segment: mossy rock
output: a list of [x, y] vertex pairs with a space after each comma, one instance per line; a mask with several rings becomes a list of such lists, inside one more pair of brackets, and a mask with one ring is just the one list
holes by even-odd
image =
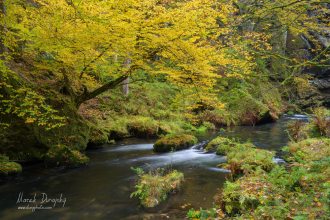
[[328, 138], [324, 138], [320, 139], [316, 138], [311, 138], [296, 143], [292, 142], [284, 149], [290, 153], [291, 157], [290, 159], [299, 162], [305, 162], [316, 161], [326, 157], [330, 157], [330, 139]]
[[57, 145], [53, 147], [47, 152], [47, 153], [45, 157], [45, 161], [48, 165], [55, 166], [61, 166], [76, 167], [80, 166], [85, 165], [89, 162], [89, 158], [88, 157], [77, 150], [70, 149], [70, 148], [64, 145]]
[[0, 176], [14, 175], [22, 172], [22, 168], [21, 165], [15, 162], [9, 161], [9, 158], [5, 156], [1, 155], [0, 156]]
[[83, 118], [79, 115], [77, 107], [75, 102], [68, 96], [58, 93], [51, 91], [44, 91], [48, 99], [49, 104], [58, 111], [58, 115], [65, 117], [65, 121], [63, 126], [55, 128], [48, 130], [41, 126], [33, 125], [33, 130], [36, 137], [38, 141], [44, 145], [49, 149], [53, 147], [54, 144], [59, 144], [69, 146], [70, 149], [81, 151], [86, 149], [88, 142], [91, 129], [89, 123]]
[[226, 155], [229, 150], [237, 145], [237, 143], [235, 140], [228, 138], [219, 136], [219, 137], [216, 138], [212, 140], [206, 145], [205, 150], [205, 151], [210, 152], [215, 152], [219, 155]]
[[159, 126], [158, 122], [151, 118], [147, 117], [135, 117], [130, 121], [128, 122], [127, 127], [129, 132], [132, 136], [145, 138], [156, 137], [158, 136]]
[[186, 149], [192, 146], [197, 143], [198, 140], [197, 139], [195, 136], [186, 134], [178, 134], [174, 135], [169, 135], [165, 136], [158, 140], [156, 142], [153, 147], [155, 152], [165, 152], [176, 151]]
[[271, 171], [276, 164], [274, 163], [273, 158], [276, 154], [274, 152], [261, 149], [256, 149], [254, 145], [250, 143], [246, 143], [244, 144], [239, 144], [232, 150], [227, 153], [227, 161], [225, 164], [221, 164], [221, 168], [222, 167], [231, 171], [233, 177], [236, 177], [242, 174], [247, 174], [253, 172], [259, 168], [265, 171]]
[[104, 144], [109, 143], [108, 133], [94, 126], [92, 126], [91, 129], [89, 137], [88, 147], [97, 147]]

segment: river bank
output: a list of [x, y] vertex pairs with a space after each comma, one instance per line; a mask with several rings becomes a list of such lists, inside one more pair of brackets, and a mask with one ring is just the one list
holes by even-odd
[[[5, 219], [14, 213], [16, 217], [22, 217], [26, 219], [39, 219], [52, 216], [67, 218], [86, 218], [97, 215], [99, 219], [140, 219], [144, 217], [151, 219], [160, 218], [183, 219], [190, 208], [198, 209], [199, 207], [212, 208], [214, 201], [214, 196], [222, 186], [228, 173], [216, 166], [225, 161], [224, 157], [213, 154], [207, 154], [198, 149], [189, 149], [181, 151], [162, 154], [155, 154], [152, 149], [153, 139], [126, 139], [114, 145], [95, 150], [90, 150], [86, 153], [90, 159], [90, 164], [86, 167], [71, 169], [55, 168], [45, 169], [42, 164], [37, 164], [27, 167], [22, 174], [15, 179], [0, 186], [1, 197], [0, 202], [1, 211], [0, 216]], [[182, 189], [177, 195], [172, 196], [158, 207], [151, 209], [144, 209], [140, 207], [137, 200], [128, 198], [134, 189], [135, 175], [129, 167], [141, 167], [147, 170], [153, 168], [169, 166], [184, 173], [185, 179]], [[251, 140], [258, 147], [271, 150], [278, 150], [287, 143], [288, 139], [285, 129], [287, 122], [293, 119], [299, 119], [299, 117], [287, 117], [280, 118], [279, 122], [251, 127], [243, 126], [208, 134], [200, 139], [211, 139], [219, 134], [230, 137], [235, 137], [244, 141]], [[67, 199], [66, 207], [58, 207], [51, 210], [37, 210], [36, 212], [17, 210], [16, 200], [20, 192], [25, 192], [26, 195], [34, 195], [34, 193], [46, 193], [53, 196], [63, 194]]]

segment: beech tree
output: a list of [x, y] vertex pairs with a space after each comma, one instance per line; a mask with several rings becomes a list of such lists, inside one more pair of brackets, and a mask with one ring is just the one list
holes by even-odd
[[[6, 54], [6, 59], [20, 59], [34, 67], [32, 72], [28, 73], [40, 78], [46, 73], [52, 75], [52, 82], [62, 82], [61, 89], [70, 95], [78, 106], [85, 101], [95, 97], [106, 91], [119, 85], [129, 77], [141, 69], [152, 75], [162, 74], [175, 83], [185, 86], [208, 90], [213, 87], [216, 80], [226, 70], [228, 74], [241, 75], [250, 71], [250, 65], [243, 65], [245, 61], [232, 55], [222, 48], [218, 41], [219, 34], [228, 32], [228, 28], [218, 23], [225, 24], [236, 9], [231, 5], [212, 0], [171, 1], [153, 0], [110, 0], [106, 1], [92, 0], [85, 1], [75, 0], [36, 0], [32, 1], [14, 0], [6, 2], [7, 14], [2, 17], [2, 21], [7, 27], [3, 34], [3, 43], [11, 51]], [[131, 65], [124, 65], [129, 58]]]

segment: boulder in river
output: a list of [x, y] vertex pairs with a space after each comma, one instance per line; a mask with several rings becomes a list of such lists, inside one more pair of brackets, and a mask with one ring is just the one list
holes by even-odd
[[186, 134], [178, 134], [176, 135], [167, 135], [157, 140], [153, 147], [155, 152], [163, 152], [176, 151], [186, 149], [192, 146], [197, 143], [197, 139], [195, 136]]

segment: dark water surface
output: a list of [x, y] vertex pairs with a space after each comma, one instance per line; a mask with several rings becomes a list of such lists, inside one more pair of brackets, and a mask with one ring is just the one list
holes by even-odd
[[[218, 164], [224, 162], [224, 157], [205, 153], [197, 149], [190, 149], [173, 153], [157, 154], [152, 151], [153, 140], [129, 139], [112, 146], [107, 146], [103, 149], [87, 152], [92, 162], [86, 167], [68, 170], [57, 169], [46, 169], [40, 164], [25, 168], [23, 174], [16, 179], [0, 185], [0, 220], [21, 219], [132, 219], [184, 219], [187, 210], [192, 207], [197, 208], [201, 207], [208, 208], [212, 207], [215, 193], [222, 187], [228, 172], [217, 168]], [[157, 207], [152, 209], [144, 209], [139, 207], [137, 199], [130, 199], [130, 194], [134, 189], [135, 174], [130, 167], [142, 167], [146, 169], [161, 167], [172, 167], [184, 173], [185, 179], [182, 189], [178, 194], [170, 196], [168, 200]], [[297, 119], [307, 119], [300, 115], [292, 117], [285, 116], [275, 123], [251, 127], [236, 127], [219, 133], [225, 136], [235, 137], [245, 140], [250, 140], [261, 148], [272, 150], [278, 150], [288, 142], [288, 138], [285, 129], [286, 124], [288, 120]], [[52, 209], [42, 210], [18, 210], [19, 206], [26, 206], [30, 203], [17, 202], [20, 193], [23, 193], [23, 198], [33, 198], [35, 194], [37, 203], [41, 204], [42, 198], [53, 199], [57, 198], [58, 202]], [[55, 202], [49, 201], [47, 204], [44, 200], [43, 207], [53, 206]], [[210, 133], [207, 138], [218, 135]], [[66, 201], [63, 208], [64, 197]], [[60, 200], [61, 193], [63, 198]]]

